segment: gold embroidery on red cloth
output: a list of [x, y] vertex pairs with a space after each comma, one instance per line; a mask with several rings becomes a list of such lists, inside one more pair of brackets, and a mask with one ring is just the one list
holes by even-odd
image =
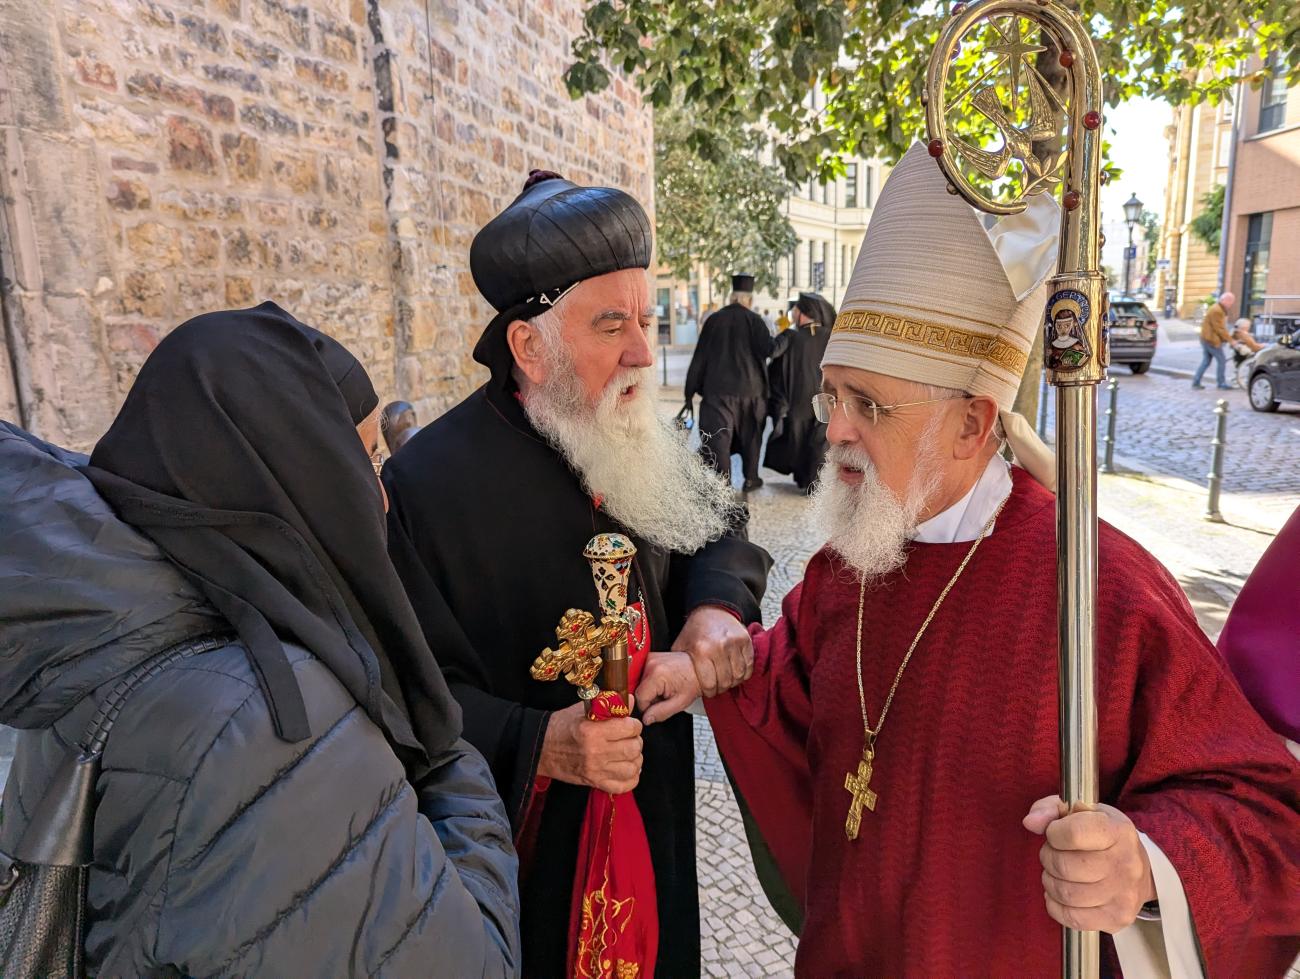
[[[583, 895], [578, 950], [575, 972], [578, 979], [638, 979], [640, 965], [620, 959], [605, 959], [605, 953], [619, 936], [625, 932], [635, 913], [635, 899], [610, 900], [606, 892], [609, 882], [609, 857], [607, 853], [601, 886]], [[610, 837], [613, 838], [614, 811], [611, 806], [609, 817]]]
[[878, 336], [910, 345], [981, 359], [1018, 374], [1023, 373], [1028, 361], [1028, 355], [1000, 338], [948, 325], [907, 317], [865, 310], [850, 310], [838, 314], [832, 334], [858, 334]]

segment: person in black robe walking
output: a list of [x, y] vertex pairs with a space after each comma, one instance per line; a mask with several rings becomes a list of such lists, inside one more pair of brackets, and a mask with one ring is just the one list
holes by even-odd
[[811, 400], [821, 389], [821, 362], [835, 321], [835, 311], [829, 302], [817, 293], [801, 293], [794, 308], [792, 328], [779, 335], [768, 370], [769, 384], [768, 415], [773, 421], [773, 429], [766, 446], [763, 464], [769, 469], [792, 476], [800, 489], [809, 490], [825, 459], [826, 444], [825, 426], [814, 418]]
[[705, 322], [687, 373], [684, 392], [686, 405], [692, 409], [695, 395], [702, 397], [699, 419], [702, 453], [726, 479], [730, 479], [732, 454], [741, 455], [745, 491], [755, 489], [763, 485], [758, 473], [766, 410], [766, 389], [765, 366], [775, 343], [763, 319], [752, 310], [754, 276], [740, 274], [733, 276], [733, 290], [729, 304], [713, 314]]
[[637, 201], [615, 189], [576, 186], [547, 172], [534, 172], [521, 195], [477, 235], [469, 256], [476, 285], [497, 311], [473, 354], [492, 371], [488, 383], [418, 433], [383, 469], [390, 500], [390, 550], [464, 714], [465, 737], [486, 755], [510, 814], [520, 854], [524, 975], [565, 976], [579, 834], [589, 791], [634, 792], [646, 829], [655, 882], [660, 936], [656, 972], [673, 978], [699, 975], [699, 918], [695, 855], [693, 728], [687, 716], [644, 728], [634, 718], [589, 722], [571, 684], [533, 680], [529, 667], [544, 647], [555, 645], [558, 619], [569, 608], [596, 610], [596, 591], [583, 549], [597, 532], [626, 533], [637, 547], [628, 598], [649, 628], [635, 637], [632, 670], [693, 669], [708, 696], [748, 677], [753, 651], [745, 626], [757, 620], [771, 558], [745, 537], [745, 515], [726, 486], [655, 407], [648, 268], [652, 247], [649, 221]]

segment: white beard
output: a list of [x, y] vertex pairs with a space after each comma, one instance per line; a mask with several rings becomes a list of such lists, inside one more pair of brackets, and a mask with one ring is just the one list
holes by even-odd
[[[612, 378], [596, 407], [590, 406], [567, 350], [551, 350], [549, 379], [541, 385], [521, 384], [523, 404], [530, 421], [565, 458], [593, 497], [599, 497], [606, 512], [636, 536], [667, 550], [691, 554], [728, 531], [739, 511], [729, 485], [688, 446], [685, 435], [657, 412], [653, 394], [654, 368], [623, 368]], [[620, 403], [619, 394], [633, 384], [636, 390], [630, 401]]]
[[[927, 504], [940, 482], [940, 468], [932, 429], [921, 435], [914, 474], [904, 500], [900, 500], [880, 479], [867, 453], [860, 449], [845, 445], [830, 445], [812, 497], [814, 523], [829, 544], [863, 582], [877, 579], [901, 568], [906, 562], [908, 546]], [[848, 485], [838, 478], [837, 469], [841, 464], [862, 470], [863, 480], [856, 486]]]

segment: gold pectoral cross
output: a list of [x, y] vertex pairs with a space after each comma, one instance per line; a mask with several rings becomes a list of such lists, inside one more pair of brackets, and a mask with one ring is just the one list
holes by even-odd
[[849, 841], [854, 841], [857, 837], [860, 827], [863, 807], [874, 812], [877, 794], [868, 787], [872, 776], [872, 762], [875, 754], [870, 747], [865, 747], [862, 758], [857, 767], [856, 773], [851, 772], [846, 774], [844, 787], [852, 796], [845, 824], [845, 832]]

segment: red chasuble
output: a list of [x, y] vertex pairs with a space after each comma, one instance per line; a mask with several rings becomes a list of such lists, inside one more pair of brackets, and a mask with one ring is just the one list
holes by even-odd
[[[805, 912], [795, 971], [804, 977], [1046, 977], [1059, 975], [1061, 930], [1045, 911], [1038, 852], [1043, 841], [1022, 828], [1021, 820], [1036, 799], [1059, 791], [1054, 498], [1017, 468], [1010, 501], [918, 645], [878, 741], [870, 787], [877, 794], [874, 811], [863, 810], [857, 841], [846, 840], [846, 774], [856, 770], [864, 745], [855, 669], [858, 583], [826, 550], [815, 555], [770, 632], [755, 631], [755, 674], [743, 686], [705, 702], [721, 752], [786, 883]], [[1172, 577], [1136, 543], [1105, 524], [1100, 529], [1099, 722], [1102, 799], [1123, 811], [1164, 851], [1181, 877], [1211, 977], [1281, 977], [1300, 947], [1300, 767], [1246, 702]], [[943, 586], [970, 548], [968, 543], [914, 545], [905, 568], [868, 589], [864, 613], [863, 676], [869, 716], [875, 723], [899, 664]]]

